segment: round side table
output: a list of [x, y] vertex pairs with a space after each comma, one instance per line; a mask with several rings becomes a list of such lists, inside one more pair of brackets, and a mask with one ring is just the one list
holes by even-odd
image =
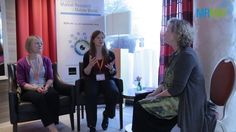
[[140, 93], [144, 93], [151, 92], [155, 90], [155, 88], [151, 87], [144, 87], [141, 91], [137, 91], [137, 89], [135, 88], [130, 88], [124, 91], [123, 93], [123, 97], [126, 99], [134, 99], [135, 95]]
[[125, 132], [132, 132], [132, 123], [131, 123], [127, 125], [125, 127]]
[[[144, 87], [143, 90], [139, 91], [138, 92], [136, 88], [131, 88], [127, 90], [123, 93], [123, 97], [126, 99], [130, 100], [134, 100], [136, 94], [144, 93], [151, 92], [155, 90], [155, 88], [151, 87]], [[125, 126], [125, 132], [132, 132], [132, 123], [129, 123], [129, 124]]]

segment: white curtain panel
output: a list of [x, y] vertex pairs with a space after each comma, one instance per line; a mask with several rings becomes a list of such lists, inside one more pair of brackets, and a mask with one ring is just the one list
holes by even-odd
[[134, 81], [138, 75], [139, 76], [142, 77], [141, 81], [141, 85], [144, 87], [157, 87], [158, 85], [158, 64], [159, 64], [158, 60], [159, 60], [157, 51], [150, 49], [144, 49], [142, 50], [137, 51], [134, 53], [134, 57], [133, 74], [133, 84], [135, 84], [135, 81]]

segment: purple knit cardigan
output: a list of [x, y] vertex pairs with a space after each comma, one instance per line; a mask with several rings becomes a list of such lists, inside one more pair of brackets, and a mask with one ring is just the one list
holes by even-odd
[[[16, 71], [17, 71], [16, 75], [17, 79], [17, 83], [19, 84], [22, 89], [23, 87], [26, 83], [29, 83], [29, 74], [31, 66], [28, 63], [26, 59], [26, 57], [24, 57], [20, 59], [17, 63]], [[45, 56], [41, 57], [43, 58], [43, 65], [45, 69], [45, 77], [46, 81], [50, 79], [53, 79], [53, 75], [52, 64], [51, 60], [47, 57]]]

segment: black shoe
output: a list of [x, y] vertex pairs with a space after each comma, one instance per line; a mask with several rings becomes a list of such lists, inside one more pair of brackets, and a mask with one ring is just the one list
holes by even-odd
[[59, 124], [59, 117], [56, 117], [55, 121], [54, 122], [55, 125]]
[[105, 110], [103, 113], [103, 120], [101, 125], [104, 131], [105, 130], [108, 128], [109, 121], [108, 117], [105, 113]]
[[90, 132], [96, 132], [96, 131], [95, 127], [90, 127]]

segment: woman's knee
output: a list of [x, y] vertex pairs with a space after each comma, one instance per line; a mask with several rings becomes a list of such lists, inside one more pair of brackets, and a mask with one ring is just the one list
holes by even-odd
[[106, 94], [111, 97], [116, 98], [119, 96], [119, 92], [118, 88], [114, 82], [115, 81], [109, 81], [109, 83], [108, 83], [104, 86], [105, 90], [104, 88]]
[[85, 91], [83, 92], [85, 92], [85, 96], [91, 98], [96, 98], [98, 94], [98, 90], [97, 86], [86, 85], [85, 87]]
[[53, 90], [54, 91], [49, 91], [45, 94], [47, 94], [51, 96], [58, 96], [58, 93], [57, 92]]
[[58, 99], [59, 98], [59, 94], [54, 90], [50, 90], [46, 93], [47, 99], [48, 97], [51, 98]]
[[35, 94], [35, 96], [31, 99], [29, 99], [33, 102], [31, 103], [38, 103], [45, 102], [45, 98], [43, 94]]

